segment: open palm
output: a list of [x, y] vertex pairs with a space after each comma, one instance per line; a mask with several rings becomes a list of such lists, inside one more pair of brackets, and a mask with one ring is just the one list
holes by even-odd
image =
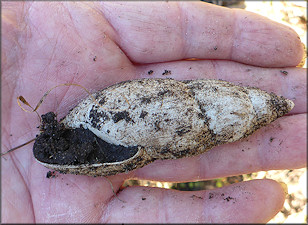
[[[257, 15], [241, 10], [232, 10], [204, 3], [146, 2], [140, 3], [64, 2], [3, 2], [2, 7], [2, 148], [3, 152], [35, 137], [39, 132], [37, 128], [39, 121], [36, 115], [22, 111], [16, 103], [16, 98], [22, 94], [33, 107], [48, 89], [60, 83], [78, 83], [93, 92], [120, 81], [141, 78], [167, 77], [181, 80], [203, 78], [221, 79], [245, 86], [254, 86], [294, 100], [295, 106], [290, 114], [281, 118], [242, 141], [217, 147], [199, 156], [176, 160], [157, 161], [138, 170], [109, 177], [116, 192], [128, 178], [176, 182], [195, 181], [248, 173], [263, 170], [300, 168], [306, 166], [306, 70], [294, 67], [302, 60], [303, 48], [295, 32], [289, 28]], [[66, 174], [59, 174], [53, 179], [46, 179], [47, 169], [35, 161], [32, 152], [32, 143], [7, 155], [2, 158], [2, 222], [40, 223], [47, 222], [65, 223], [130, 222], [214, 222], [218, 223], [267, 222], [280, 210], [284, 201], [284, 191], [277, 182], [270, 180], [258, 180], [239, 183], [215, 190], [188, 192], [142, 187], [128, 187], [117, 194], [123, 202], [114, 197], [108, 181], [103, 177], [91, 177]], [[52, 111], [56, 112], [59, 120], [88, 93], [74, 86], [56, 88], [45, 100], [37, 112], [42, 114]], [[186, 60], [193, 58], [200, 60]]]

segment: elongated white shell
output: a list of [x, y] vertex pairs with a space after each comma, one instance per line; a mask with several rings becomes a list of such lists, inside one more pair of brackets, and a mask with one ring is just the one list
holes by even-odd
[[209, 134], [219, 135], [219, 142], [233, 142], [252, 132], [253, 128], [259, 123], [271, 123], [279, 114], [276, 109], [279, 103], [289, 111], [293, 106], [293, 102], [285, 99], [275, 99], [273, 105], [273, 95], [255, 88], [248, 88], [236, 86], [224, 81], [216, 80], [199, 80], [182, 82], [170, 79], [146, 79], [131, 81], [112, 86], [96, 94], [96, 103], [90, 96], [71, 111], [62, 122], [66, 127], [73, 128], [83, 127], [89, 129], [99, 137], [110, 143], [118, 145], [131, 146], [139, 145], [146, 147], [162, 148], [169, 147], [179, 150], [198, 145], [200, 141], [195, 137], [206, 139]]
[[[143, 166], [156, 159], [173, 159], [200, 154], [213, 147], [221, 144], [236, 141], [249, 135], [259, 128], [273, 121], [291, 110], [294, 105], [292, 101], [266, 92], [256, 88], [236, 86], [228, 82], [217, 80], [204, 80], [178, 81], [171, 79], [142, 79], [124, 82], [111, 86], [86, 98], [61, 121], [65, 127], [71, 129], [82, 127], [91, 131], [98, 137], [111, 144], [127, 147], [138, 146], [139, 151], [133, 158], [121, 163], [104, 163], [94, 166], [104, 168], [87, 171], [88, 165], [76, 166], [69, 166], [70, 170], [65, 171], [90, 175], [109, 175], [127, 171]], [[58, 166], [44, 165], [54, 169]], [[61, 171], [66, 169], [61, 165]]]

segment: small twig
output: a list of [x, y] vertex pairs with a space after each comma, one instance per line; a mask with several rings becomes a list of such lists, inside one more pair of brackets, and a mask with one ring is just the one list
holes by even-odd
[[35, 139], [32, 139], [29, 141], [18, 146], [11, 149], [4, 153], [1, 153], [1, 157], [6, 154], [11, 152], [28, 144], [35, 140], [37, 138], [33, 138]]
[[104, 176], [105, 179], [110, 183], [112, 191], [115, 197], [119, 200], [124, 203], [126, 203], [126, 202], [122, 200], [118, 197], [114, 191], [114, 190], [113, 186], [111, 182], [108, 178]]

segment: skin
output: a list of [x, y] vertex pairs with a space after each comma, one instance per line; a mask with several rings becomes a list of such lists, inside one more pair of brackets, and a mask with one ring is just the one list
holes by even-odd
[[[303, 57], [303, 48], [297, 35], [292, 29], [257, 15], [241, 10], [224, 8], [200, 2], [148, 2], [138, 3], [64, 2], [2, 2], [2, 152], [6, 151], [35, 137], [38, 132], [39, 120], [35, 114], [22, 111], [16, 103], [16, 97], [22, 94], [33, 107], [48, 89], [61, 83], [78, 83], [93, 92], [120, 81], [150, 77], [167, 77], [178, 79], [210, 78], [227, 80], [237, 84], [254, 86], [293, 99], [296, 106], [290, 113], [242, 141], [217, 147], [199, 156], [177, 160], [157, 161], [147, 166], [129, 173], [109, 177], [116, 193], [125, 179], [147, 179], [161, 181], [180, 182], [195, 181], [275, 169], [280, 170], [306, 167], [306, 69], [296, 67]], [[109, 183], [105, 178], [58, 174], [56, 178], [46, 179], [47, 169], [34, 160], [31, 144], [2, 157], [2, 223], [57, 223], [144, 222], [161, 223], [165, 222], [240, 223], [266, 223], [282, 208], [285, 196], [282, 186], [275, 181], [264, 179], [238, 183], [218, 189], [193, 192], [187, 192], [145, 187], [133, 187], [125, 188], [117, 194], [123, 202], [114, 197]], [[87, 94], [81, 88], [71, 86], [57, 88], [50, 93], [38, 110], [39, 115], [54, 110], [60, 119]], [[171, 70], [171, 75], [161, 75], [166, 70]], [[186, 58], [199, 58], [189, 62]], [[281, 70], [287, 71], [288, 75], [282, 74]]]

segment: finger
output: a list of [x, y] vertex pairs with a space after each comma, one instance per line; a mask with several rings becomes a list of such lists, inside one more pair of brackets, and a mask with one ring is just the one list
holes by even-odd
[[251, 86], [260, 88], [268, 92], [273, 92], [279, 95], [281, 95], [294, 101], [295, 105], [290, 114], [304, 113], [307, 112], [307, 70], [302, 68], [264, 68], [246, 65], [229, 61], [219, 60], [205, 60], [203, 61], [182, 61], [165, 63], [153, 64], [142, 66], [138, 66], [134, 72], [138, 78], [173, 78], [178, 80], [197, 79], [220, 79], [232, 82], [242, 86]]
[[307, 132], [306, 115], [293, 115], [295, 116], [282, 117], [266, 127], [262, 128], [246, 139], [236, 142], [215, 147], [207, 152], [199, 156], [174, 160], [157, 161], [140, 169], [137, 170], [131, 174], [132, 178], [141, 179], [156, 180], [174, 182], [182, 182], [216, 178], [249, 173], [266, 170], [281, 169], [291, 169], [302, 168], [307, 165], [307, 154], [306, 149], [307, 143], [306, 136]]
[[299, 64], [303, 56], [303, 47], [297, 34], [290, 28], [261, 16], [242, 10], [220, 7], [205, 3], [197, 2], [191, 2], [187, 3], [183, 2], [127, 3], [110, 3], [104, 2], [101, 9], [112, 27], [113, 27], [117, 34], [116, 40], [119, 45], [133, 62], [140, 63], [148, 63], [168, 61], [190, 58], [215, 59], [226, 59], [241, 62], [247, 64], [268, 67], [280, 67], [295, 66]]
[[[37, 163], [33, 163], [31, 170], [30, 188], [30, 192], [33, 203], [33, 209], [35, 213], [35, 223], [97, 223], [101, 215], [101, 210], [105, 208], [110, 198], [114, 197], [110, 183], [103, 177], [97, 177], [79, 176], [67, 174], [61, 174], [57, 172], [52, 176], [48, 178], [46, 177], [47, 169]], [[123, 178], [119, 176], [112, 176], [110, 180], [113, 186], [115, 193], [123, 182]], [[121, 202], [117, 197], [116, 199]]]
[[231, 185], [216, 190], [182, 192], [174, 190], [169, 190], [156, 188], [136, 187], [127, 188], [119, 193], [119, 197], [124, 199], [127, 203], [122, 203], [116, 200], [112, 201], [101, 218], [101, 222], [108, 223], [116, 223], [124, 221], [130, 223], [225, 223], [264, 223], [270, 220], [283, 206], [285, 195], [283, 188], [276, 182], [272, 180], [255, 180]]

